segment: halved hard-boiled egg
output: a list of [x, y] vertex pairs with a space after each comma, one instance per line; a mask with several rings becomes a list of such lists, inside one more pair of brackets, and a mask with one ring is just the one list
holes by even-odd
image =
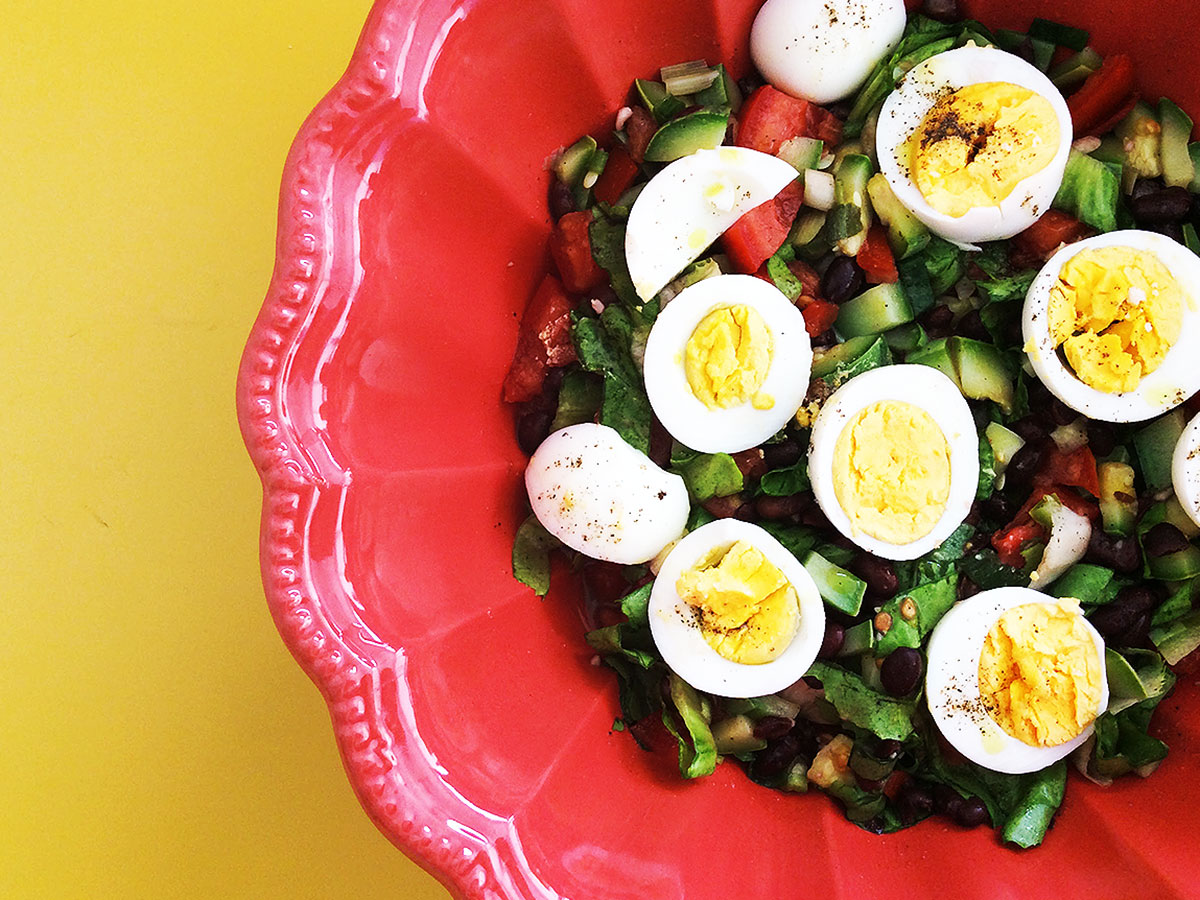
[[1200, 316], [1196, 293], [1200, 280], [1200, 258], [1165, 235], [1127, 229], [1100, 235], [1063, 247], [1048, 260], [1030, 286], [1023, 312], [1023, 334], [1030, 363], [1043, 384], [1066, 405], [1090, 418], [1114, 422], [1143, 421], [1171, 410], [1200, 388]]
[[997, 49], [970, 45], [933, 56], [909, 71], [881, 108], [875, 145], [881, 170], [900, 201], [935, 233], [962, 245], [1011, 237], [1031, 225], [1050, 205], [1061, 184], [1072, 141], [1072, 119], [1059, 91], [1042, 72], [1018, 57]]
[[906, 24], [906, 10], [902, 0], [767, 0], [757, 14], [751, 32], [751, 54], [756, 67], [768, 82], [793, 95], [821, 104], [831, 103], [847, 97], [860, 87], [880, 59], [899, 42]]
[[1189, 421], [1177, 442], [1172, 456], [1172, 481], [1175, 495], [1188, 517], [1200, 527], [1200, 413]]
[[813, 422], [809, 451], [809, 473], [814, 493], [823, 512], [837, 530], [868, 552], [892, 560], [914, 559], [937, 547], [966, 517], [976, 493], [979, 473], [978, 439], [970, 409], [955, 384], [938, 370], [921, 365], [892, 365], [874, 369], [852, 378], [830, 396]]
[[525, 481], [531, 507], [539, 522], [565, 545], [592, 558], [623, 564], [635, 564], [649, 560], [684, 532], [690, 508], [684, 479], [661, 469], [644, 454], [624, 441], [616, 430], [596, 423], [581, 423], [558, 430], [547, 437], [535, 451], [526, 468]]
[[785, 426], [802, 403], [810, 380], [812, 349], [802, 313], [772, 283], [747, 275], [719, 275], [696, 282], [679, 293], [659, 314], [649, 334], [644, 354], [643, 371], [649, 401], [663, 426], [678, 442], [701, 452], [737, 452], [760, 444]]
[[824, 637], [825, 619], [823, 603], [811, 575], [792, 554], [760, 526], [734, 519], [720, 519], [702, 526], [679, 541], [665, 557], [652, 589], [648, 611], [653, 640], [668, 667], [694, 688], [724, 697], [752, 697], [777, 692], [799, 680], [815, 659]]
[[782, 159], [747, 148], [724, 147], [699, 150], [666, 166], [649, 181], [634, 202], [626, 225], [625, 250], [627, 265], [635, 291], [642, 300], [649, 301], [745, 213], [773, 198], [797, 177], [797, 171]]
[[941, 733], [966, 758], [993, 771], [1022, 774], [1042, 769], [1068, 754], [1091, 735], [1096, 717], [1106, 709], [1109, 697], [1103, 639], [1082, 614], [1077, 600], [1053, 598], [1025, 587], [1004, 587], [982, 592], [956, 604], [939, 622], [930, 637], [925, 690], [929, 709]]

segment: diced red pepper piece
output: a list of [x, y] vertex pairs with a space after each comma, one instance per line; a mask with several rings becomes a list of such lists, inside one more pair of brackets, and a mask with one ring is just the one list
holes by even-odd
[[1099, 127], [1112, 118], [1113, 113], [1126, 103], [1134, 88], [1134, 74], [1132, 61], [1127, 54], [1114, 54], [1105, 58], [1100, 68], [1089, 76], [1078, 90], [1067, 98], [1067, 105], [1072, 117], [1075, 137], [1101, 134]]
[[566, 288], [575, 293], [582, 293], [607, 282], [607, 274], [594, 260], [591, 249], [589, 230], [592, 219], [591, 212], [579, 211], [565, 214], [557, 221], [550, 238], [549, 247], [556, 266]]
[[1054, 447], [1048, 454], [1040, 472], [1035, 480], [1039, 483], [1052, 484], [1080, 488], [1086, 491], [1093, 497], [1099, 497], [1099, 489], [1097, 463], [1088, 445], [1084, 445], [1066, 454]]
[[837, 304], [821, 299], [814, 299], [801, 309], [808, 333], [812, 338], [822, 334], [833, 326], [838, 316], [839, 308]]
[[875, 224], [868, 231], [866, 238], [855, 259], [864, 273], [867, 281], [872, 284], [891, 283], [897, 282], [899, 277], [893, 254], [887, 238], [886, 230], [880, 224]]
[[1108, 118], [1096, 125], [1092, 130], [1095, 135], [1102, 135], [1112, 130], [1126, 118], [1140, 99], [1141, 95], [1135, 91], [1124, 103], [1113, 111]]
[[1061, 244], [1074, 242], [1094, 233], [1091, 228], [1067, 213], [1056, 209], [1049, 209], [1032, 225], [1012, 238], [1010, 245], [1010, 258], [1014, 266], [1020, 268], [1039, 267]]
[[548, 368], [563, 366], [577, 359], [570, 335], [570, 314], [574, 305], [557, 278], [547, 274], [527, 306], [521, 320], [515, 353], [503, 385], [503, 399], [509, 402], [523, 402], [535, 397], [541, 392]]
[[621, 145], [616, 145], [610, 152], [607, 162], [593, 189], [594, 198], [611, 206], [616, 204], [621, 195], [629, 188], [638, 174], [639, 168], [627, 149]]
[[1024, 565], [1024, 559], [1020, 556], [1019, 549], [1027, 541], [1044, 538], [1048, 536], [1045, 528], [1031, 519], [1030, 511], [1048, 495], [1054, 495], [1064, 506], [1092, 521], [1100, 518], [1098, 505], [1081, 497], [1075, 492], [1060, 484], [1042, 484], [1037, 486], [1009, 524], [995, 532], [991, 540], [992, 546], [996, 549], [1002, 563], [1020, 568]]
[[746, 99], [739, 113], [735, 144], [775, 155], [786, 140], [800, 136], [821, 139], [828, 148], [840, 143], [843, 123], [829, 111], [809, 101], [793, 97], [769, 85], [764, 85], [756, 90]]
[[803, 190], [799, 181], [792, 181], [773, 198], [743, 214], [722, 236], [722, 245], [736, 272], [753, 275], [765, 261], [777, 251], [787, 237], [802, 202]]
[[1046, 529], [1041, 524], [1031, 521], [1002, 530], [993, 535], [991, 542], [1002, 564], [1018, 568], [1024, 568], [1025, 560], [1019, 551], [1026, 543], [1036, 540], [1043, 540], [1047, 537]]

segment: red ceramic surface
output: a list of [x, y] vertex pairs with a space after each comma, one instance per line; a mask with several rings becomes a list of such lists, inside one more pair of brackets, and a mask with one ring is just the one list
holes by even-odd
[[[546, 156], [583, 132], [604, 133], [635, 75], [648, 76], [663, 64], [703, 57], [744, 71], [755, 0], [544, 0], [519, 5], [499, 0], [382, 0], [374, 8], [347, 74], [303, 126], [288, 161], [282, 190], [276, 273], [245, 352], [238, 382], [238, 409], [247, 445], [265, 485], [261, 548], [267, 599], [283, 638], [328, 701], [350, 782], [380, 830], [464, 897], [631, 898], [928, 897], [946, 892], [965, 898], [1196, 897], [1200, 876], [1194, 824], [1200, 802], [1200, 689], [1190, 676], [1162, 706], [1159, 729], [1172, 754], [1151, 781], [1129, 779], [1106, 791], [1074, 780], [1056, 826], [1041, 849], [1025, 854], [1002, 848], [986, 830], [965, 832], [934, 822], [885, 838], [849, 826], [824, 796], [783, 796], [751, 785], [732, 764], [697, 784], [677, 780], [673, 759], [642, 754], [627, 735], [609, 733], [617, 708], [611, 675], [590, 665], [572, 586], [561, 577], [543, 602], [509, 577], [509, 542], [522, 513], [521, 458], [498, 390], [515, 342], [517, 316], [547, 264]], [[1023, 28], [1036, 13], [1089, 27], [1099, 51], [1130, 50], [1146, 96], [1169, 93], [1200, 115], [1200, 45], [1192, 0], [1078, 2], [979, 0], [969, 10], [993, 26]]]

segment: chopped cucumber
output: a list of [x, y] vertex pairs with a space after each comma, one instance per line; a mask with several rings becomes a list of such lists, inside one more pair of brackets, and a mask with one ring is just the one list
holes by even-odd
[[1170, 488], [1172, 484], [1171, 472], [1174, 449], [1186, 425], [1186, 420], [1182, 411], [1176, 408], [1133, 434], [1133, 441], [1146, 486], [1151, 492]]
[[563, 184], [572, 187], [580, 184], [588, 170], [589, 164], [593, 155], [597, 150], [597, 142], [590, 136], [585, 135], [563, 152], [555, 164], [554, 169], [556, 175]]
[[845, 256], [855, 256], [865, 241], [867, 232], [871, 224], [871, 209], [868, 198], [867, 185], [873, 173], [872, 164], [866, 155], [851, 153], [842, 158], [835, 173], [835, 202], [834, 213], [843, 208], [852, 209], [858, 213], [858, 229], [836, 239], [839, 251]]
[[927, 343], [928, 337], [921, 325], [916, 322], [911, 322], [892, 329], [884, 333], [884, 338], [889, 348], [896, 353], [905, 354], [915, 351]]
[[818, 139], [808, 137], [799, 136], [788, 139], [781, 145], [776, 155], [793, 166], [797, 171], [803, 174], [807, 169], [817, 169], [824, 147], [824, 142]]
[[897, 283], [876, 285], [841, 306], [835, 327], [844, 338], [881, 333], [914, 320], [913, 313], [901, 286]]
[[1193, 180], [1189, 186], [1189, 190], [1194, 193], [1200, 193], [1200, 141], [1189, 144], [1189, 155], [1192, 161], [1195, 174]]
[[1162, 98], [1159, 102], [1158, 109], [1161, 131], [1161, 156], [1163, 180], [1167, 186], [1176, 186], [1189, 187], [1197, 175], [1188, 147], [1193, 125], [1192, 119], [1170, 99]]
[[804, 187], [803, 204], [821, 211], [827, 211], [833, 208], [835, 201], [835, 183], [834, 176], [827, 172], [810, 168], [802, 172]]
[[1105, 232], [1117, 230], [1117, 208], [1121, 179], [1121, 168], [1071, 149], [1062, 182], [1052, 204], [1056, 208], [1070, 213], [1083, 222]]
[[1173, 494], [1164, 501], [1164, 520], [1174, 525], [1191, 541], [1200, 535], [1200, 528], [1185, 511], [1176, 496]]
[[1061, 46], [1077, 51], [1082, 51], [1087, 45], [1089, 38], [1089, 33], [1085, 30], [1041, 18], [1034, 18], [1029, 29], [1029, 36], [1034, 39]]
[[1098, 147], [1089, 154], [1093, 158], [1102, 162], [1124, 167], [1125, 153], [1122, 140], [1114, 134], [1109, 134], [1102, 138]]
[[1099, 69], [1102, 64], [1102, 59], [1098, 53], [1090, 47], [1084, 47], [1080, 52], [1070, 57], [1054, 68], [1048, 73], [1052, 83], [1062, 91], [1080, 85], [1091, 74]]
[[646, 161], [667, 162], [687, 156], [701, 149], [712, 149], [720, 146], [725, 137], [729, 117], [727, 113], [700, 110], [669, 121], [658, 129], [651, 139], [646, 149], [645, 156]]
[[889, 244], [897, 260], [902, 260], [922, 250], [930, 242], [930, 233], [925, 225], [910, 212], [898, 199], [882, 173], [877, 173], [868, 180], [867, 189], [872, 208], [888, 231]]
[[1002, 478], [1010, 461], [1026, 442], [1022, 437], [999, 423], [993, 422], [987, 425], [985, 433], [993, 452], [993, 466], [997, 479], [997, 487], [1003, 488]]
[[1146, 560], [1148, 572], [1151, 578], [1169, 581], [1180, 581], [1192, 578], [1200, 574], [1200, 549], [1190, 545], [1182, 550], [1162, 557], [1147, 556]]
[[1161, 127], [1152, 109], [1145, 102], [1138, 102], [1127, 116], [1116, 128], [1116, 135], [1123, 142], [1124, 158], [1123, 188], [1127, 194], [1131, 191], [1134, 183], [1138, 177], [1157, 177], [1162, 174], [1161, 157]]
[[924, 347], [908, 355], [905, 363], [926, 365], [939, 370], [959, 386], [958, 377], [950, 357], [947, 338], [941, 338], [929, 343]]
[[987, 399], [996, 402], [1005, 413], [1011, 412], [1014, 395], [1014, 377], [1001, 351], [991, 344], [963, 337], [955, 336], [948, 339], [947, 345], [952, 365], [956, 373], [959, 386], [965, 396], [972, 399]]
[[804, 567], [812, 577], [823, 600], [834, 608], [852, 616], [858, 614], [866, 589], [866, 583], [841, 567], [835, 565], [814, 551], [810, 551], [802, 561]]
[[661, 124], [666, 122], [683, 112], [686, 107], [681, 99], [669, 93], [661, 82], [635, 79], [635, 89], [644, 107], [653, 114], [657, 122]]
[[767, 742], [754, 734], [754, 721], [744, 714], [738, 714], [718, 721], [712, 725], [712, 734], [717, 753], [724, 755], [734, 755], [762, 750], [767, 746]]
[[717, 76], [709, 86], [696, 93], [694, 97], [695, 105], [710, 108], [724, 108], [736, 112], [742, 103], [742, 96], [736, 82], [722, 64], [718, 64], [715, 68], [717, 72]]
[[789, 240], [799, 258], [811, 261], [818, 260], [830, 251], [831, 243], [826, 226], [827, 216], [825, 212], [809, 208], [802, 208], [792, 229]]
[[821, 379], [834, 388], [855, 376], [871, 369], [891, 364], [892, 358], [887, 342], [882, 337], [869, 335], [851, 338], [830, 348], [818, 357], [814, 357], [812, 376]]
[[1180, 617], [1167, 625], [1151, 629], [1150, 638], [1168, 663], [1173, 666], [1200, 646], [1200, 609]]
[[1125, 536], [1132, 534], [1136, 525], [1138, 505], [1134, 483], [1135, 474], [1133, 468], [1125, 462], [1107, 461], [1098, 464], [1099, 501], [1103, 530], [1107, 533]]
[[1032, 54], [1032, 64], [1044, 73], [1049, 70], [1056, 48], [1055, 43], [1032, 35], [1005, 29], [995, 31], [996, 42], [1002, 49], [1015, 53], [1028, 41]]
[[851, 656], [869, 652], [873, 649], [875, 642], [875, 630], [872, 620], [867, 620], [845, 629], [843, 644], [838, 656]]
[[1087, 563], [1077, 563], [1065, 572], [1054, 584], [1048, 592], [1057, 597], [1078, 599], [1082, 604], [1094, 605], [1098, 603], [1114, 577], [1114, 570]]

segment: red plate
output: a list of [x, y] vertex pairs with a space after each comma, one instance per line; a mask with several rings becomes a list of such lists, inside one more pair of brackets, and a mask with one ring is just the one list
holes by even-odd
[[[522, 515], [521, 458], [498, 390], [515, 342], [517, 316], [547, 265], [546, 157], [583, 132], [604, 133], [635, 75], [648, 76], [663, 64], [704, 57], [744, 72], [754, 1], [543, 0], [518, 6], [498, 0], [397, 0], [376, 4], [347, 74], [303, 126], [289, 157], [282, 190], [276, 273], [242, 360], [237, 403], [244, 437], [266, 487], [261, 546], [267, 598], [284, 640], [326, 697], [351, 782], [372, 819], [396, 844], [466, 897], [727, 898], [935, 896], [950, 888], [957, 897], [1194, 897], [1200, 873], [1192, 823], [1200, 802], [1200, 698], [1195, 677], [1184, 678], [1158, 718], [1172, 755], [1147, 783], [1132, 777], [1105, 791], [1077, 780], [1044, 847], [1025, 854], [1004, 848], [985, 830], [966, 832], [933, 821], [891, 837], [874, 837], [846, 823], [825, 796], [783, 796], [749, 784], [732, 764], [698, 784], [678, 781], [672, 759], [642, 754], [627, 735], [608, 731], [617, 711], [613, 679], [590, 663], [571, 586], [561, 577], [544, 602], [511, 580], [509, 542]], [[1193, 0], [1059, 2], [990, 0], [969, 7], [991, 26], [1024, 28], [1036, 13], [1090, 28], [1097, 50], [1132, 52], [1145, 96], [1167, 93], [1200, 115], [1200, 48]]]

